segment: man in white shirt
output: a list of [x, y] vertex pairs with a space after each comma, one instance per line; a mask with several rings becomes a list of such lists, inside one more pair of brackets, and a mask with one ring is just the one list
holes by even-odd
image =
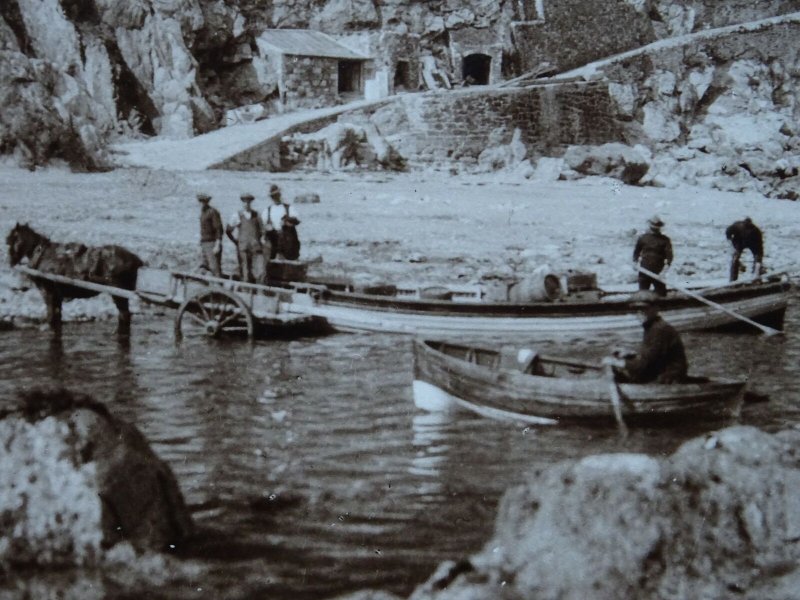
[[279, 186], [271, 184], [269, 193], [272, 203], [262, 212], [262, 220], [264, 224], [266, 239], [270, 245], [269, 258], [274, 259], [279, 255], [288, 260], [297, 260], [300, 252], [300, 243], [297, 233], [296, 227], [300, 222], [296, 208], [282, 201], [282, 195]]

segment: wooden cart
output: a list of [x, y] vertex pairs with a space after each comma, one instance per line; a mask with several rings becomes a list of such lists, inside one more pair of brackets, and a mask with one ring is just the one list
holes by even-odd
[[281, 304], [311, 304], [326, 288], [309, 284], [296, 284], [291, 288], [274, 287], [199, 274], [143, 267], [139, 269], [135, 291], [115, 287], [40, 271], [19, 265], [16, 270], [33, 280], [44, 280], [63, 286], [83, 289], [177, 309], [174, 326], [176, 339], [193, 333], [213, 337], [236, 334], [248, 337], [290, 337], [325, 333], [328, 329], [325, 319], [311, 315], [285, 312]]

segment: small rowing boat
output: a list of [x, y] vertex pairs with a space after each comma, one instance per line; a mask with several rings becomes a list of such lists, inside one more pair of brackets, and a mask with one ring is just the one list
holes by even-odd
[[738, 417], [747, 381], [693, 377], [684, 384], [643, 384], [615, 383], [604, 377], [601, 366], [571, 360], [541, 356], [530, 350], [495, 350], [453, 343], [416, 339], [414, 343], [414, 402], [420, 408], [431, 411], [447, 411], [457, 408], [466, 409], [486, 417], [537, 424], [554, 424], [562, 422], [577, 422], [596, 424], [612, 422], [615, 418], [610, 386], [615, 386], [619, 393], [622, 417], [626, 423], [643, 423], [662, 424], [679, 420], [721, 420]]

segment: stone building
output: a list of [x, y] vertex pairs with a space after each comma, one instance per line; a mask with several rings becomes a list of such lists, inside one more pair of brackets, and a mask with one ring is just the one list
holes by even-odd
[[261, 56], [266, 58], [271, 71], [277, 74], [279, 96], [282, 104], [286, 109], [311, 108], [333, 105], [363, 97], [366, 72], [364, 67], [371, 61], [368, 57], [346, 47], [325, 33], [308, 30], [269, 29], [262, 32], [256, 40]]
[[411, 32], [388, 30], [348, 32], [337, 37], [342, 44], [371, 59], [365, 68], [368, 80], [375, 86], [374, 94], [377, 98], [404, 92], [417, 91], [421, 82], [420, 36]]

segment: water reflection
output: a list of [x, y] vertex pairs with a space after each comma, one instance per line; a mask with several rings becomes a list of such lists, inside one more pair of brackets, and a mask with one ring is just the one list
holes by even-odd
[[[412, 402], [411, 340], [398, 335], [337, 335], [319, 339], [248, 343], [187, 339], [178, 347], [171, 343], [169, 318], [135, 323], [127, 348], [116, 341], [113, 323], [65, 324], [61, 338], [33, 330], [0, 333], [0, 394], [49, 383], [88, 392], [141, 429], [159, 455], [171, 464], [203, 534], [186, 558], [197, 575], [155, 585], [142, 580], [110, 587], [109, 597], [126, 597], [135, 591], [181, 599], [197, 596], [196, 581], [202, 581], [205, 594], [222, 598], [324, 598], [369, 586], [406, 594], [441, 560], [460, 557], [478, 549], [491, 532], [498, 497], [530, 469], [591, 453], [623, 451], [665, 454], [704, 429], [702, 424], [678, 429], [634, 429], [624, 441], [614, 428], [534, 427], [485, 419], [463, 413], [447, 415], [418, 411]], [[749, 372], [753, 388], [770, 396], [770, 402], [746, 407], [742, 421], [768, 428], [799, 420], [800, 396], [793, 383], [800, 371], [800, 318], [793, 302], [785, 338], [732, 334], [687, 334], [684, 339], [694, 371], [734, 377]], [[601, 340], [569, 348], [571, 355], [597, 359], [614, 340]], [[553, 342], [531, 344], [544, 352], [565, 352]]]
[[[447, 442], [447, 427], [456, 416], [449, 413], [423, 413], [412, 416], [412, 428], [413, 434], [412, 445], [416, 451], [408, 471], [411, 475], [437, 478], [441, 474], [440, 469], [447, 456], [450, 446]], [[437, 493], [439, 489], [431, 489], [429, 484], [425, 493]]]

